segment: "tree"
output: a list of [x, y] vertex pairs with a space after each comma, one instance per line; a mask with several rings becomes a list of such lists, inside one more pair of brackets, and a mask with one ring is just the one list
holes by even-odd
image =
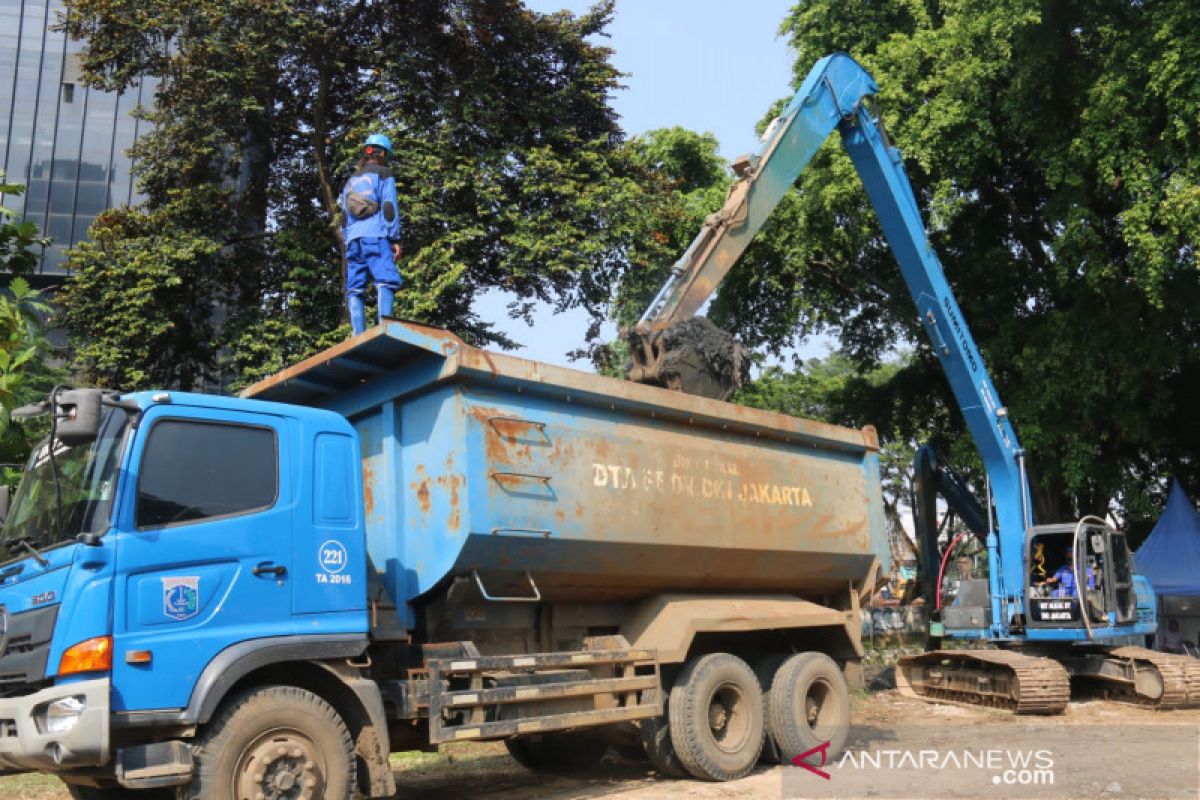
[[652, 130], [632, 138], [628, 144], [632, 160], [645, 171], [651, 190], [659, 201], [651, 211], [654, 229], [650, 236], [665, 249], [665, 258], [648, 269], [630, 270], [624, 277], [614, 304], [615, 316], [620, 324], [634, 324], [666, 280], [673, 261], [679, 258], [700, 229], [706, 216], [722, 205], [733, 175], [728, 164], [718, 153], [719, 143], [712, 133], [698, 133], [679, 127]]
[[841, 353], [835, 352], [823, 359], [809, 359], [790, 371], [776, 365], [769, 368], [736, 395], [735, 401], [750, 406], [853, 428], [875, 426], [880, 440], [880, 467], [885, 513], [894, 531], [902, 532], [901, 509], [910, 505], [913, 461], [917, 447], [931, 439], [938, 421], [925, 416], [926, 409], [915, 413], [901, 402], [905, 392], [898, 385], [911, 358], [907, 355], [892, 359], [865, 373], [852, 359]]
[[[28, 457], [33, 441], [45, 434], [37, 424], [28, 429], [12, 424], [10, 413], [13, 409], [45, 396], [54, 383], [62, 378], [62, 371], [51, 364], [48, 358], [51, 348], [46, 332], [46, 321], [52, 312], [48, 303], [20, 274], [31, 270], [38, 258], [33, 248], [47, 246], [50, 241], [41, 235], [35, 223], [19, 220], [11, 210], [0, 206], [0, 269], [11, 276], [6, 293], [0, 293], [0, 483], [14, 485], [20, 477], [20, 467]], [[24, 192], [25, 186], [5, 183], [0, 171], [0, 193], [18, 195]]]
[[[41, 235], [35, 222], [18, 219], [13, 211], [0, 205], [0, 271], [15, 275], [25, 274], [33, 270], [37, 263], [39, 256], [33, 248], [49, 246], [49, 240]], [[25, 185], [6, 183], [4, 171], [0, 169], [0, 195], [9, 195], [18, 196], [24, 193]]]
[[500, 287], [517, 295], [511, 313], [528, 316], [535, 300], [562, 309], [579, 305], [601, 320], [615, 277], [654, 243], [647, 236], [642, 169], [629, 157], [608, 99], [619, 78], [605, 47], [595, 43], [613, 13], [611, 0], [582, 16], [534, 14], [515, 0], [335, 0], [201, 0], [186, 4], [157, 0], [72, 0], [66, 28], [86, 41], [82, 67], [90, 84], [118, 91], [138, 80], [158, 80], [155, 107], [142, 112], [155, 128], [133, 147], [146, 206], [109, 212], [98, 220], [90, 244], [77, 248], [70, 263], [80, 276], [66, 291], [67, 319], [89, 372], [105, 383], [134, 385], [145, 380], [188, 388], [217, 378], [239, 383], [273, 371], [343, 336], [337, 195], [366, 134], [379, 129], [391, 135], [396, 151], [392, 162], [403, 208], [406, 289], [397, 297], [397, 314], [449, 327], [474, 343], [508, 343], [471, 309], [481, 290]]
[[[939, 255], [1031, 459], [1037, 518], [1058, 521], [1113, 510], [1134, 526], [1153, 514], [1169, 473], [1200, 486], [1200, 422], [1193, 411], [1200, 386], [1200, 275], [1195, 254], [1200, 235], [1200, 9], [1189, 1], [1043, 3], [1021, 0], [879, 3], [816, 0], [797, 4], [782, 26], [797, 52], [797, 82], [823, 54], [844, 49], [858, 58], [882, 86], [879, 103], [892, 140], [906, 154], [905, 164]], [[943, 439], [963, 443], [966, 434], [858, 178], [835, 138], [827, 143], [723, 287], [710, 315], [751, 344], [778, 350], [817, 329], [836, 335], [860, 369], [869, 370], [897, 347], [914, 347], [912, 359], [881, 389], [913, 417], [927, 416]]]

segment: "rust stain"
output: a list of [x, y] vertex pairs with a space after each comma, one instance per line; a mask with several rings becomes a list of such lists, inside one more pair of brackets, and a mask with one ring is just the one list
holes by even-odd
[[420, 479], [409, 484], [410, 488], [416, 493], [419, 505], [423, 513], [427, 515], [431, 509], [430, 496], [429, 479], [426, 477], [424, 465], [418, 465], [416, 468], [416, 475]]
[[565, 512], [560, 509], [555, 511], [554, 518], [555, 516], [556, 521], [560, 523], [565, 522]]
[[495, 462], [508, 463], [508, 449], [503, 439], [488, 427], [485, 431], [484, 441], [485, 443], [485, 455], [490, 462]]
[[362, 466], [362, 473], [365, 516], [369, 518], [374, 514], [374, 499], [373, 492], [374, 472], [373, 468], [368, 461], [363, 461]]
[[461, 517], [459, 501], [459, 494], [458, 490], [463, 481], [463, 477], [456, 475], [452, 475], [449, 481], [450, 503], [450, 511], [448, 523], [448, 527], [452, 530], [458, 530], [461, 526]]
[[427, 480], [421, 482], [416, 492], [419, 504], [424, 514], [428, 514], [431, 509], [429, 485]]

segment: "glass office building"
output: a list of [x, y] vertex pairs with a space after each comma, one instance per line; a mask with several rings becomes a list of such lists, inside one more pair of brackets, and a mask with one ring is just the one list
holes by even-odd
[[68, 40], [63, 32], [54, 30], [63, 10], [62, 0], [0, 0], [0, 157], [7, 182], [27, 185], [24, 196], [3, 196], [3, 205], [37, 224], [55, 243], [45, 251], [38, 270], [42, 283], [52, 283], [64, 273], [64, 250], [86, 236], [89, 224], [103, 209], [138, 201], [131, 177], [131, 161], [126, 152], [146, 124], [131, 117], [129, 112], [140, 103], [149, 106], [153, 101], [153, 86], [143, 85], [119, 94], [90, 90], [82, 84], [76, 54], [83, 45]]

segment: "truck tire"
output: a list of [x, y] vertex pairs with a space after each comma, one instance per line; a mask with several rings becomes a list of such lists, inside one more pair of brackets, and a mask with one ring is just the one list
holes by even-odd
[[[664, 696], [664, 712], [662, 716], [647, 718], [640, 721], [639, 728], [642, 745], [646, 758], [657, 773], [663, 778], [684, 778], [690, 776], [676, 754], [672, 745], [668, 720], [669, 697]], [[657, 698], [650, 693], [660, 693], [660, 689], [647, 690], [646, 702], [654, 702]]]
[[569, 772], [585, 770], [595, 766], [608, 750], [607, 742], [588, 732], [568, 732], [543, 734], [509, 739], [504, 742], [510, 754], [522, 766], [533, 771], [556, 772]]
[[[231, 698], [198, 738], [194, 752], [197, 765], [194, 781], [179, 795], [182, 800], [237, 800], [248, 797], [286, 797], [298, 800], [348, 800], [356, 786], [356, 766], [350, 734], [337, 711], [319, 696], [298, 687], [276, 685], [249, 689]], [[306, 789], [295, 793], [302, 784]]]
[[757, 765], [764, 739], [763, 701], [758, 679], [745, 661], [729, 653], [714, 653], [691, 659], [685, 665], [671, 691], [668, 711], [671, 740], [677, 757], [690, 774], [702, 780], [725, 781], [743, 777]]
[[[807, 652], [790, 656], [776, 671], [767, 699], [767, 724], [770, 735], [780, 750], [781, 761], [789, 762], [797, 755], [829, 742], [825, 763], [840, 755], [848, 736], [851, 711], [849, 693], [843, 674], [836, 663], [824, 653]], [[815, 767], [822, 761], [819, 754], [808, 758]]]

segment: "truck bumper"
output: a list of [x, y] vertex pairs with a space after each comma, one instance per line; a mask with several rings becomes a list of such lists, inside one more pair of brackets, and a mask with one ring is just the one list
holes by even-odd
[[[108, 763], [110, 752], [110, 679], [104, 678], [53, 686], [31, 695], [0, 699], [0, 771], [57, 771], [70, 768], [99, 766]], [[46, 712], [50, 703], [71, 698], [83, 704], [72, 724], [68, 719], [59, 719], [57, 733], [47, 728]]]

